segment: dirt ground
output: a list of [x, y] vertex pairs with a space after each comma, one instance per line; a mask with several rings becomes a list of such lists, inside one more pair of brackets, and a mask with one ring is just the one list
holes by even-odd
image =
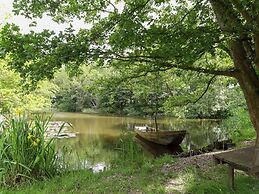
[[162, 172], [166, 173], [170, 171], [179, 172], [183, 170], [187, 167], [189, 166], [193, 166], [197, 168], [200, 168], [205, 170], [213, 166], [214, 165], [213, 158], [213, 154], [218, 153], [220, 152], [209, 152], [211, 153], [207, 153], [199, 155], [191, 156], [192, 157], [179, 158], [178, 161], [172, 164], [167, 164], [163, 166], [162, 171]]
[[[213, 157], [214, 154], [228, 151], [230, 150], [225, 150], [227, 151], [216, 151], [202, 154], [188, 157], [180, 158], [175, 163], [171, 164], [167, 164], [162, 167], [162, 172], [166, 174], [170, 172], [172, 172], [179, 173], [183, 171], [188, 167], [192, 166], [198, 168], [203, 171], [205, 171], [215, 166], [214, 162]], [[172, 189], [178, 193], [184, 193], [185, 182], [184, 177], [179, 177], [170, 179], [166, 184], [166, 190], [169, 191], [168, 194], [173, 192], [170, 192]], [[252, 141], [245, 141], [240, 144], [240, 147], [252, 146], [255, 143]]]
[[[169, 171], [179, 172], [183, 170], [187, 167], [189, 166], [193, 166], [202, 170], [206, 170], [214, 166], [213, 155], [217, 153], [220, 153], [225, 152], [230, 150], [225, 150], [227, 151], [215, 151], [198, 155], [187, 157], [179, 158], [178, 161], [172, 164], [168, 164], [163, 166], [162, 171], [165, 173]], [[240, 147], [252, 146], [255, 143], [252, 141], [245, 141], [240, 143]]]

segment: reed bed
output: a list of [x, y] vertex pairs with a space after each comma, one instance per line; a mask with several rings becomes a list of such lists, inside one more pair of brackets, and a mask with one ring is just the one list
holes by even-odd
[[58, 173], [60, 167], [58, 154], [55, 148], [54, 139], [46, 139], [45, 135], [51, 116], [46, 117], [42, 115], [31, 115], [20, 114], [16, 115], [8, 115], [5, 119], [1, 124], [0, 149], [0, 185], [13, 185], [21, 182], [35, 180], [39, 180], [43, 179], [47, 177], [52, 177]]
[[140, 166], [148, 160], [150, 159], [150, 158], [147, 153], [143, 152], [143, 150], [139, 144], [135, 141], [135, 134], [134, 134], [130, 132], [124, 132], [120, 137], [116, 145], [117, 155], [114, 159], [113, 164], [118, 165], [123, 165], [132, 166], [130, 165], [136, 166], [134, 165]]

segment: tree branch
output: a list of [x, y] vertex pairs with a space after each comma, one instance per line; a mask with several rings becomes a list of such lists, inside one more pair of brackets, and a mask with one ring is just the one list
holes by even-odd
[[[218, 69], [209, 69], [197, 67], [187, 65], [187, 66], [176, 64], [175, 64], [168, 62], [164, 62], [162, 58], [157, 60], [154, 57], [148, 56], [147, 55], [146, 58], [142, 58], [146, 56], [125, 56], [118, 57], [118, 54], [117, 57], [109, 57], [110, 60], [114, 60], [126, 62], [135, 63], [135, 62], [144, 63], [151, 64], [149, 63], [156, 64], [157, 64], [157, 67], [153, 69], [149, 70], [145, 69], [144, 71], [146, 72], [144, 75], [140, 75], [139, 77], [145, 76], [146, 74], [147, 73], [158, 71], [166, 71], [170, 69], [177, 69], [181, 70], [190, 71], [207, 74], [211, 74], [214, 75], [232, 77], [237, 78], [238, 74], [238, 70], [236, 69], [216, 70]], [[106, 58], [107, 60], [107, 57], [103, 57]]]
[[135, 77], [140, 77], [144, 76], [148, 73], [159, 71], [166, 71], [172, 69], [177, 69], [181, 70], [190, 71], [207, 74], [217, 75], [220, 76], [220, 75], [224, 76], [237, 78], [239, 71], [236, 69], [230, 69], [222, 70], [214, 69], [210, 69], [198, 67], [187, 65], [176, 64], [169, 62], [166, 58], [158, 56], [139, 55], [125, 56], [121, 55], [117, 53], [109, 52], [99, 52], [92, 55], [86, 55], [89, 57], [96, 57], [101, 58], [107, 60], [114, 60], [131, 63], [129, 64], [139, 63], [156, 64], [156, 67], [152, 69], [143, 69], [142, 72], [137, 72], [140, 73], [144, 73], [143, 75], [139, 74], [140, 75]]
[[212, 76], [207, 84], [206, 88], [205, 89], [201, 95], [195, 100], [194, 101], [188, 100], [187, 101], [187, 102], [179, 104], [174, 105], [176, 106], [187, 106], [189, 104], [194, 104], [198, 102], [198, 101], [202, 99], [209, 89], [209, 88], [213, 81], [216, 77], [218, 75], [213, 75], [215, 76]]
[[162, 63], [163, 65], [182, 70], [192, 71], [206, 74], [220, 75], [224, 76], [233, 77], [237, 77], [238, 71], [234, 69], [222, 70], [208, 69], [196, 67], [190, 66], [182, 66], [174, 64], [168, 63]]
[[249, 14], [250, 13], [246, 11], [244, 7], [243, 8], [240, 2], [241, 1], [235, 0], [231, 0], [231, 1], [235, 7], [240, 13], [248, 23], [254, 22], [253, 21], [253, 17]]
[[198, 102], [207, 92], [211, 84], [214, 79], [215, 77], [216, 79], [216, 75], [214, 75], [214, 77], [213, 75], [207, 84], [207, 87], [206, 88], [199, 98], [198, 98], [193, 102], [192, 103], [194, 104]]
[[175, 26], [176, 26], [184, 21], [187, 16], [194, 10], [197, 9], [195, 8], [199, 6], [198, 5], [204, 0], [199, 0], [187, 13], [183, 16], [179, 22], [177, 22]]
[[114, 12], [118, 12], [118, 8], [109, 0], [108, 0], [109, 4], [113, 7], [114, 11]]
[[243, 26], [240, 20], [237, 15], [237, 13], [234, 9], [233, 5], [231, 2], [231, 0], [209, 0], [210, 4], [211, 4], [217, 19], [219, 25], [222, 30], [228, 33], [236, 34], [238, 32], [243, 32], [244, 27]]
[[97, 31], [95, 36], [92, 37], [105, 38], [109, 32], [113, 31], [122, 20], [123, 22], [123, 17], [125, 17], [125, 16], [129, 18], [133, 18], [132, 19], [135, 17], [134, 12], [135, 12], [139, 9], [141, 10], [151, 1], [149, 0], [148, 0], [146, 1], [140, 6], [136, 6], [134, 9], [130, 10], [126, 10], [124, 14], [123, 12], [123, 16], [122, 14], [118, 14], [118, 18], [117, 16], [116, 20], [109, 22], [109, 25], [102, 33], [101, 35], [99, 31]]

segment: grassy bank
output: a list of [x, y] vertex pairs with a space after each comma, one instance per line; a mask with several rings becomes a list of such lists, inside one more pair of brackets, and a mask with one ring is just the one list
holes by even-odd
[[[130, 135], [126, 135], [120, 139], [118, 146], [118, 156], [113, 162], [110, 169], [106, 171], [98, 173], [94, 173], [88, 170], [83, 170], [66, 173], [44, 181], [25, 183], [16, 187], [6, 188], [1, 189], [1, 193], [11, 194], [15, 193], [20, 194], [29, 194], [74, 193], [145, 193], [178, 193], [201, 194], [247, 194], [259, 194], [259, 186], [258, 179], [248, 176], [239, 170], [235, 172], [236, 177], [235, 180], [236, 186], [235, 190], [231, 190], [228, 186], [228, 167], [223, 165], [213, 166], [206, 163], [212, 163], [212, 156], [202, 155], [186, 158], [181, 158], [177, 159], [170, 156], [166, 156], [155, 159], [142, 154], [139, 146], [135, 143]], [[203, 163], [207, 160], [211, 160], [208, 162]]]
[[53, 193], [193, 193], [197, 194], [210, 193], [220, 193], [218, 194], [227, 193], [239, 194], [250, 193], [259, 193], [259, 183], [255, 178], [246, 176], [240, 172], [236, 172], [236, 187], [235, 191], [229, 189], [227, 182], [227, 174], [228, 170], [226, 166], [218, 166], [210, 168], [206, 170], [200, 169], [193, 166], [188, 166], [180, 171], [179, 172], [169, 171], [163, 171], [164, 165], [173, 165], [175, 160], [168, 156], [150, 161], [140, 167], [132, 165], [125, 166], [121, 166], [111, 170], [96, 174], [86, 170], [82, 171], [72, 172], [44, 181], [34, 183], [30, 185], [25, 185], [10, 189], [2, 189], [0, 193], [18, 193], [22, 194]]

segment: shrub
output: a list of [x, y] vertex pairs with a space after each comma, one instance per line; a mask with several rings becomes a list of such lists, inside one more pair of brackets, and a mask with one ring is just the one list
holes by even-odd
[[241, 141], [254, 139], [256, 134], [256, 132], [252, 124], [247, 110], [243, 108], [238, 108], [234, 110], [232, 110], [232, 115], [228, 118], [222, 121], [221, 125], [222, 127], [223, 128], [228, 131], [230, 138], [234, 140], [233, 141], [237, 143]]

